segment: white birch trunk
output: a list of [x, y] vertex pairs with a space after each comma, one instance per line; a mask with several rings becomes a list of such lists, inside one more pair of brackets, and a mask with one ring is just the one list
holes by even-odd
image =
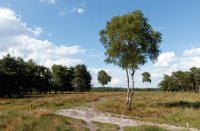
[[127, 106], [128, 106], [130, 99], [129, 100], [130, 90], [129, 78], [129, 74], [128, 69], [126, 69], [127, 83], [128, 84], [127, 91]]
[[132, 102], [133, 97], [134, 93], [134, 85], [135, 87], [134, 79], [134, 75], [135, 71], [133, 69], [131, 75], [132, 84], [132, 88], [130, 92], [129, 91], [129, 95], [128, 98], [129, 96], [128, 101], [129, 99], [128, 104], [128, 110], [131, 110]]

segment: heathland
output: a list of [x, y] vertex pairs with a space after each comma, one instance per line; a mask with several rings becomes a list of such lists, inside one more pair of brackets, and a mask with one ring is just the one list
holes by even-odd
[[[146, 122], [150, 122], [160, 124], [165, 124], [178, 126], [185, 127], [191, 127], [195, 128], [200, 129], [200, 97], [198, 93], [194, 93], [190, 92], [186, 93], [180, 92], [176, 92], [170, 93], [170, 92], [148, 91], [137, 91], [134, 95], [133, 101], [132, 110], [127, 110], [126, 103], [126, 92], [94, 92], [76, 93], [52, 94], [45, 94], [26, 96], [23, 98], [0, 98], [0, 130], [4, 131], [14, 131], [18, 130], [23, 131], [36, 131], [46, 130], [50, 131], [63, 130], [73, 130], [77, 131], [82, 130], [88, 130], [90, 129], [86, 122], [82, 120], [58, 115], [55, 112], [60, 109], [71, 109], [79, 107], [85, 107], [89, 108], [92, 107], [100, 111], [104, 112], [108, 112], [120, 115], [124, 115], [131, 119]], [[118, 130], [118, 126], [111, 123], [107, 123], [93, 122], [96, 126], [96, 130]], [[142, 126], [138, 127], [125, 127], [124, 130], [160, 130], [166, 130], [155, 126]]]

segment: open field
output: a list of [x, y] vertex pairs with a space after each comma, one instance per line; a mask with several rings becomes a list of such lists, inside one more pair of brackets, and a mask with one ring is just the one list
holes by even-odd
[[[120, 93], [111, 92], [97, 93], [91, 92], [93, 93], [74, 93], [60, 94], [54, 95], [52, 94], [48, 95], [34, 96], [30, 98], [22, 98], [18, 99], [14, 98], [4, 98], [0, 99], [0, 130], [7, 130], [14, 131], [18, 130], [23, 131], [31, 130], [35, 131], [48, 130], [52, 131], [61, 130], [73, 130], [77, 131], [82, 130], [89, 130], [87, 123], [81, 120], [67, 117], [63, 117], [55, 114], [56, 110], [65, 108], [88, 107], [93, 107], [99, 110], [127, 116], [132, 119], [157, 123], [163, 123], [186, 127], [186, 126], [200, 129], [200, 94], [194, 93], [174, 93], [152, 92], [136, 92], [134, 98], [133, 111], [128, 111], [125, 104], [126, 98], [126, 94], [122, 92]], [[108, 130], [114, 130], [118, 129], [115, 125], [105, 124], [94, 122], [99, 128], [98, 131], [103, 129]], [[152, 130], [163, 130], [159, 128], [145, 126], [143, 127], [128, 127], [124, 130], [137, 130], [141, 128], [144, 130], [148, 129], [153, 128]]]
[[125, 100], [126, 102], [125, 95], [121, 94], [121, 96], [114, 95], [114, 96], [103, 103], [97, 105], [97, 109], [108, 112], [119, 114], [127, 115], [134, 119], [159, 123], [166, 123], [175, 125], [180, 126], [184, 126], [188, 125], [192, 127], [195, 127], [200, 129], [200, 98], [200, 94], [196, 93], [172, 93], [152, 92], [136, 92], [134, 98], [133, 108], [132, 111], [130, 111], [126, 110], [126, 106], [124, 106]]

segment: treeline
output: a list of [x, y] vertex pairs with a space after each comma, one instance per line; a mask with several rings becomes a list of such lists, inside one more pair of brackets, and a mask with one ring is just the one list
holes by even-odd
[[191, 91], [200, 92], [200, 68], [193, 67], [188, 71], [181, 71], [173, 72], [171, 76], [165, 74], [163, 79], [159, 84], [160, 89], [164, 91]]
[[123, 92], [128, 90], [126, 88], [116, 87], [94, 87], [90, 90], [93, 92], [105, 92], [103, 91], [107, 92], [110, 91]]
[[[96, 92], [110, 91], [117, 92], [126, 92], [127, 90], [127, 88], [117, 87], [93, 87], [91, 90], [91, 91]], [[138, 91], [160, 91], [160, 89], [158, 88], [136, 88], [133, 90]]]
[[21, 58], [12, 57], [9, 54], [0, 59], [0, 96], [3, 97], [24, 96], [25, 94], [40, 93], [51, 93], [52, 91], [56, 93], [58, 92], [71, 91], [89, 91], [91, 88], [91, 80], [92, 78], [85, 65], [76, 65], [78, 66], [68, 68], [68, 67], [60, 65], [53, 65], [51, 69], [47, 68], [47, 67], [36, 64], [33, 60], [30, 60], [26, 62]]

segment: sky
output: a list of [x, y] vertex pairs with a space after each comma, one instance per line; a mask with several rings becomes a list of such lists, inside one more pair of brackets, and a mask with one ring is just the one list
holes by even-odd
[[97, 72], [102, 69], [112, 76], [112, 81], [106, 86], [119, 87], [126, 87], [126, 78], [125, 71], [116, 66], [104, 62], [105, 57], [104, 52], [105, 50], [99, 40], [100, 39], [99, 32], [100, 30], [105, 28], [106, 22], [110, 20], [113, 16], [118, 16], [140, 9], [148, 19], [151, 26], [162, 34], [162, 42], [160, 48], [161, 52], [156, 63], [148, 62], [137, 71], [135, 76], [136, 86], [142, 88], [147, 86], [146, 84], [142, 83], [141, 72], [148, 71], [151, 75], [152, 83], [148, 85], [148, 87], [157, 87], [158, 83], [161, 81], [164, 74], [170, 74], [174, 71], [181, 70], [185, 71], [190, 69], [192, 66], [200, 67], [200, 7], [199, 9], [200, 1], [198, 0], [116, 0], [0, 0], [0, 58], [9, 53], [13, 56], [24, 58], [26, 60], [32, 59], [40, 65], [44, 65], [50, 68], [54, 64], [60, 64], [68, 67], [77, 65], [78, 64], [85, 64], [92, 75], [92, 84], [95, 86], [100, 86], [97, 80]]

